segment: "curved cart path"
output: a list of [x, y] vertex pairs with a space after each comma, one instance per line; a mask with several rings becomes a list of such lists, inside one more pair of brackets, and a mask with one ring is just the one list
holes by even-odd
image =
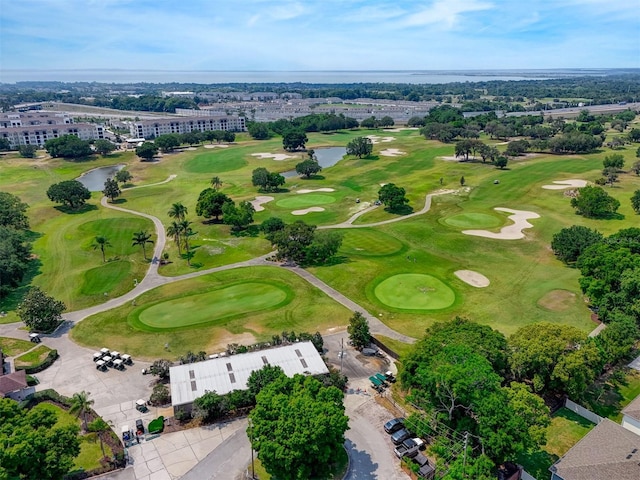
[[[154, 223], [157, 237], [154, 247], [153, 258], [145, 276], [136, 287], [123, 295], [109, 300], [99, 305], [63, 314], [66, 324], [52, 334], [56, 336], [66, 335], [71, 325], [80, 321], [89, 316], [112, 309], [132, 301], [143, 293], [163, 285], [212, 273], [251, 266], [281, 266], [277, 263], [271, 262], [266, 260], [272, 253], [241, 262], [208, 269], [173, 277], [161, 276], [158, 271], [159, 259], [166, 244], [166, 233], [162, 222], [155, 216], [121, 207], [108, 203], [107, 198], [103, 197], [100, 202], [103, 207], [146, 218]], [[371, 331], [407, 343], [415, 343], [415, 338], [404, 335], [392, 329], [359, 305], [343, 295], [306, 270], [296, 266], [287, 266], [282, 266], [288, 269], [319, 289], [336, 301], [352, 311], [359, 311], [368, 319]], [[378, 207], [373, 206], [358, 212], [344, 222], [339, 224], [319, 227], [320, 229], [339, 228], [361, 228], [377, 226], [392, 223], [426, 213], [430, 210], [432, 196], [453, 193], [455, 190], [444, 190], [439, 192], [426, 195], [424, 207], [420, 211], [404, 216], [374, 223], [358, 225], [352, 224], [360, 216]], [[0, 336], [5, 336], [17, 338], [25, 338], [28, 333], [24, 330], [20, 330], [21, 322], [10, 324], [0, 325]], [[167, 180], [153, 184], [137, 186], [131, 188], [140, 188], [167, 183], [177, 176], [171, 175]]]

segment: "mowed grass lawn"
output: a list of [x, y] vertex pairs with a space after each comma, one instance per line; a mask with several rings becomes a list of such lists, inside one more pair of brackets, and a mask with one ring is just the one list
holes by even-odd
[[[323, 332], [332, 327], [347, 326], [351, 313], [293, 273], [276, 267], [249, 267], [211, 274], [162, 286], [140, 296], [135, 302], [85, 319], [71, 330], [71, 337], [78, 343], [95, 348], [104, 346], [131, 354], [135, 357], [151, 359], [165, 357], [174, 359], [190, 350], [194, 352], [203, 351], [212, 353], [223, 349], [230, 343], [251, 343], [270, 340], [272, 335], [285, 331], [306, 332]], [[170, 344], [169, 351], [165, 351], [164, 344]]]
[[518, 459], [518, 463], [522, 464], [527, 472], [539, 480], [548, 480], [551, 476], [548, 468], [563, 455], [590, 431], [596, 425], [591, 422], [579, 416], [570, 410], [562, 408], [552, 416], [551, 423], [547, 428], [546, 435], [547, 441], [546, 445], [536, 452], [521, 455]]

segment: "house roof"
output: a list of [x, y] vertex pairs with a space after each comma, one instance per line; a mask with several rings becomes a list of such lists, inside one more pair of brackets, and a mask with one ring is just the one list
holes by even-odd
[[609, 478], [619, 480], [637, 480], [640, 476], [640, 436], [624, 428], [620, 425], [608, 419], [605, 419], [595, 427], [549, 469], [564, 480], [600, 480]]
[[188, 404], [208, 391], [214, 391], [221, 396], [234, 390], [242, 390], [247, 389], [247, 381], [253, 371], [261, 369], [267, 364], [274, 366], [280, 366], [285, 374], [290, 377], [296, 374], [308, 374], [315, 375], [328, 373], [327, 367], [311, 341], [306, 341], [264, 350], [222, 357], [200, 362], [170, 367], [170, 381], [172, 402], [173, 406]]
[[621, 411], [625, 415], [633, 418], [640, 421], [640, 395], [639, 395]]
[[19, 370], [7, 375], [0, 376], [0, 396], [4, 397], [6, 394], [17, 391], [21, 390], [27, 387], [26, 374], [25, 370]]

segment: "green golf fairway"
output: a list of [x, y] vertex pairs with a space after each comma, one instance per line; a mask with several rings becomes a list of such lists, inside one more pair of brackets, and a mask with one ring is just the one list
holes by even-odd
[[215, 153], [209, 152], [197, 155], [184, 164], [184, 168], [187, 172], [194, 173], [219, 173], [232, 171], [240, 169], [247, 164], [246, 160], [235, 152], [231, 155], [226, 151], [216, 151]]
[[504, 223], [498, 218], [491, 215], [479, 213], [464, 213], [445, 218], [444, 222], [449, 225], [458, 228], [494, 228]]
[[287, 304], [291, 299], [292, 295], [283, 287], [261, 282], [245, 282], [202, 294], [187, 296], [159, 303], [145, 309], [139, 313], [138, 318], [142, 324], [154, 330], [171, 329], [213, 323], [218, 320], [232, 316], [243, 315]]
[[281, 199], [276, 204], [277, 206], [287, 208], [304, 208], [312, 206], [323, 205], [333, 203], [337, 200], [333, 196], [320, 194], [299, 194]]
[[385, 256], [397, 253], [404, 248], [403, 243], [393, 236], [378, 231], [365, 229], [355, 229], [347, 231], [344, 235], [340, 253], [347, 255], [376, 256]]
[[384, 304], [394, 308], [409, 310], [433, 310], [447, 308], [455, 302], [455, 294], [453, 290], [441, 281], [433, 276], [422, 274], [399, 274], [383, 280], [374, 290], [376, 297]]
[[115, 261], [103, 264], [99, 267], [93, 268], [85, 272], [84, 277], [84, 283], [81, 289], [81, 293], [85, 295], [90, 295], [108, 293], [124, 280], [129, 274], [132, 268], [130, 261]]

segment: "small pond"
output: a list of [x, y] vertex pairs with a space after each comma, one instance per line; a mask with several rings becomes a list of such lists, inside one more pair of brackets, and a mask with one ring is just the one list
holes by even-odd
[[[346, 147], [327, 147], [323, 148], [318, 148], [314, 149], [316, 157], [320, 166], [324, 168], [330, 167], [334, 165], [346, 155]], [[292, 170], [281, 173], [285, 178], [290, 178], [298, 175], [295, 170]]]
[[108, 178], [111, 178], [119, 171], [125, 167], [124, 163], [119, 165], [115, 165], [96, 168], [84, 173], [76, 179], [86, 187], [90, 192], [96, 192], [104, 190], [104, 184]]

